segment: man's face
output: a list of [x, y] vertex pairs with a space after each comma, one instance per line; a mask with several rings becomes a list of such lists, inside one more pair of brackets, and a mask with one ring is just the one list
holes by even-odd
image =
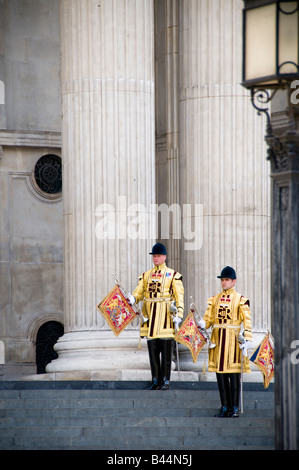
[[155, 254], [154, 256], [153, 254], [153, 261], [155, 266], [158, 266], [163, 264], [164, 262], [165, 264], [166, 256], [166, 255], [159, 254]]
[[233, 287], [234, 287], [235, 283], [236, 283], [236, 279], [225, 278], [221, 278], [221, 284], [222, 288], [224, 291], [228, 290]]

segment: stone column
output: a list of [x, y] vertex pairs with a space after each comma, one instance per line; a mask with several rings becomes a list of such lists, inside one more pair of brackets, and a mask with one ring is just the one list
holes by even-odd
[[[206, 299], [222, 290], [217, 277], [225, 265], [233, 266], [238, 274], [236, 289], [250, 299], [254, 332], [259, 333], [255, 338], [255, 345], [270, 324], [270, 220], [268, 168], [265, 161], [266, 147], [263, 141], [263, 126], [252, 108], [247, 94], [241, 86], [242, 55], [242, 1], [200, 0], [180, 1], [180, 184], [181, 206], [183, 211], [182, 228], [185, 235], [181, 244], [181, 266], [186, 288], [186, 309], [191, 294], [203, 315], [206, 308]], [[193, 240], [187, 240], [194, 231]]]
[[271, 164], [272, 194], [272, 248], [271, 259], [272, 263], [271, 276], [273, 331], [275, 346], [274, 358], [275, 362], [275, 423], [276, 449], [283, 450], [298, 450], [299, 446], [299, 299], [299, 246], [298, 242], [299, 220], [299, 104], [297, 99], [293, 99], [291, 94], [285, 92], [278, 92], [272, 102], [272, 125], [268, 126], [266, 140], [269, 146], [269, 157]]
[[159, 213], [163, 214], [163, 207], [167, 206], [170, 210], [167, 222], [159, 218], [160, 223], [158, 233], [159, 238], [167, 247], [167, 265], [180, 272], [180, 221], [181, 213], [179, 204], [180, 198], [179, 193], [180, 189], [179, 184], [180, 165], [179, 156], [179, 108], [178, 104], [179, 56], [179, 0], [155, 0], [155, 29], [156, 93], [156, 170], [157, 174], [156, 189], [157, 203], [159, 207]]
[[138, 351], [139, 333], [138, 322], [128, 328], [116, 338], [95, 307], [114, 286], [112, 272], [116, 275], [127, 290], [131, 292], [137, 283], [138, 275], [147, 268], [151, 258], [148, 254], [154, 241], [155, 227], [155, 214], [151, 212], [155, 199], [154, 108], [154, 87], [153, 42], [154, 33], [152, 0], [61, 0], [61, 71], [63, 130], [63, 184], [65, 235], [65, 333], [55, 346], [60, 358], [47, 366], [47, 372], [69, 372], [75, 377], [77, 371], [86, 371], [82, 376], [104, 379], [126, 379], [125, 370], [130, 369], [128, 378], [136, 378], [129, 374], [139, 369], [149, 370], [147, 351]]

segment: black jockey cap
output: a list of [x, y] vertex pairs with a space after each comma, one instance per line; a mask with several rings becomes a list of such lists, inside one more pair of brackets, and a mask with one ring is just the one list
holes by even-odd
[[152, 255], [159, 254], [163, 255], [167, 255], [166, 248], [163, 244], [159, 243], [156, 243], [152, 248], [152, 252], [148, 254]]
[[236, 274], [235, 270], [231, 267], [230, 266], [226, 266], [226, 267], [222, 269], [221, 274], [220, 276], [217, 276], [217, 278], [225, 278], [236, 279]]

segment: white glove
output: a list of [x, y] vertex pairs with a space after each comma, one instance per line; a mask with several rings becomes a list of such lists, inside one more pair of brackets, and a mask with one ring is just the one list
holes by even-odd
[[128, 295], [128, 300], [130, 304], [130, 305], [134, 305], [136, 301], [135, 297], [131, 294], [129, 292]]
[[240, 348], [242, 351], [243, 356], [247, 356], [247, 351], [249, 348], [251, 344], [251, 341], [245, 341], [244, 343], [240, 345]]
[[148, 321], [148, 318], [147, 318], [142, 315], [143, 324], [144, 323]]
[[203, 329], [205, 329], [206, 325], [205, 326], [205, 321], [202, 319], [201, 318], [198, 322], [198, 326]]
[[173, 321], [175, 324], [176, 329], [181, 321], [181, 318], [177, 316], [173, 317]]

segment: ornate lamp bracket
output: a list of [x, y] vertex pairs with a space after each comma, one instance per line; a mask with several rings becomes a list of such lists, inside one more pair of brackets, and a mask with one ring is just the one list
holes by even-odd
[[270, 114], [269, 109], [269, 105], [272, 99], [277, 92], [277, 88], [271, 90], [271, 94], [269, 89], [252, 88], [251, 91], [251, 101], [254, 108], [258, 111], [258, 115], [265, 114], [267, 119], [267, 131], [266, 138], [272, 136], [272, 130]]
[[266, 131], [265, 140], [268, 146], [268, 154], [267, 158], [271, 163], [271, 168], [273, 172], [281, 171], [286, 168], [287, 160], [287, 147], [278, 137], [274, 135], [272, 129], [270, 112], [269, 107], [271, 101], [279, 88], [275, 88], [270, 90], [268, 89], [255, 88], [251, 90], [251, 101], [254, 108], [258, 111], [258, 115], [265, 114], [267, 121], [267, 126]]

